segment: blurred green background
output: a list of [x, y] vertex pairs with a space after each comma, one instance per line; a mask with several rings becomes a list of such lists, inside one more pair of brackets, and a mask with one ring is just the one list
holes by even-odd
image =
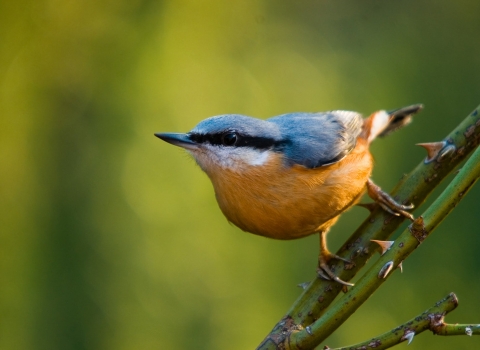
[[[318, 247], [317, 236], [284, 243], [246, 234], [229, 224], [218, 209], [209, 180], [184, 152], [153, 137], [154, 131], [186, 132], [202, 119], [217, 114], [238, 113], [265, 118], [286, 112], [349, 109], [364, 113], [422, 102], [427, 107], [411, 126], [372, 146], [376, 162], [373, 179], [387, 191], [426, 156], [414, 143], [440, 140], [480, 103], [480, 2], [472, 0], [446, 1], [338, 1], [332, 0], [278, 1], [20, 0], [2, 0], [0, 10], [0, 349], [253, 349], [284, 314], [301, 291], [295, 285], [314, 278]], [[418, 314], [453, 290], [460, 298], [460, 307], [446, 318], [450, 322], [480, 322], [480, 284], [479, 185], [404, 265], [404, 274], [397, 273], [325, 343], [332, 347], [352, 344], [384, 332]], [[409, 349], [479, 349], [478, 337], [435, 337], [426, 333], [416, 338]], [[329, 235], [329, 246], [336, 250], [367, 215], [365, 209], [355, 208], [345, 214]]]

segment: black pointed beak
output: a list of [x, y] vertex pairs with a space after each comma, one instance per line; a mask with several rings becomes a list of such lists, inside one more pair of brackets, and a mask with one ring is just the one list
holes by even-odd
[[174, 145], [177, 146], [187, 149], [195, 149], [199, 146], [189, 138], [188, 134], [180, 133], [155, 133], [154, 135], [164, 141]]

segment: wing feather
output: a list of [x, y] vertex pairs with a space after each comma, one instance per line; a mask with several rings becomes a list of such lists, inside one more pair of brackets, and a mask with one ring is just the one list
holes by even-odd
[[302, 165], [308, 168], [314, 168], [329, 165], [337, 162], [344, 158], [356, 145], [356, 140], [362, 129], [363, 123], [363, 118], [359, 113], [348, 111], [331, 111], [319, 113], [294, 113], [282, 115], [268, 119], [268, 121], [277, 125], [282, 133], [283, 139], [286, 143], [284, 151], [289, 162]]

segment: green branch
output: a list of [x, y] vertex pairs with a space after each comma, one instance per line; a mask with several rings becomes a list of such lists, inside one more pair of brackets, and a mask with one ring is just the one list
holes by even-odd
[[287, 349], [308, 349], [313, 348], [325, 339], [347, 319], [370, 296], [381, 286], [390, 275], [392, 271], [422, 243], [465, 196], [480, 176], [480, 147], [474, 153], [443, 192], [425, 212], [422, 216], [418, 217], [398, 238], [392, 246], [365, 274], [346, 294], [317, 320], [312, 325], [300, 330], [293, 331], [287, 340]]
[[436, 333], [434, 334], [446, 336], [455, 335], [466, 335], [470, 336], [475, 335], [480, 335], [480, 324], [474, 324], [476, 325], [468, 324], [443, 324], [441, 328], [437, 331], [433, 332]]
[[[421, 162], [409, 175], [403, 178], [391, 193], [399, 202], [411, 202], [418, 207], [443, 179], [457, 167], [472, 151], [480, 141], [480, 105], [454, 130], [444, 139], [445, 147], [450, 153], [442, 153], [439, 158]], [[316, 320], [324, 313], [341, 290], [342, 286], [336, 283], [315, 278], [304, 291], [285, 316], [274, 328], [258, 348], [262, 350], [271, 349], [280, 349], [287, 336], [293, 331], [305, 328]], [[404, 219], [387, 214], [376, 208], [340, 249], [337, 254], [354, 262], [352, 265], [346, 265], [340, 272], [340, 265], [333, 267], [341, 279], [350, 280], [366, 263], [377, 248], [371, 243], [372, 239], [386, 240], [399, 226]]]
[[334, 350], [341, 350], [362, 349], [375, 348], [375, 350], [380, 350], [387, 349], [405, 341], [412, 342], [415, 336], [427, 330], [431, 330], [435, 335], [480, 335], [480, 325], [464, 325], [454, 324], [456, 325], [447, 324], [443, 322], [445, 315], [454, 310], [458, 305], [458, 300], [455, 294], [451, 293], [446, 297], [424, 312], [405, 323], [383, 334], [364, 342], [349, 346], [335, 349], [326, 347], [323, 349]]

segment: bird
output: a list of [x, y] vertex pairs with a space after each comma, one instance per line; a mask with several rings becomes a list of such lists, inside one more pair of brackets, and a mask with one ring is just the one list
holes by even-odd
[[365, 192], [386, 212], [413, 220], [413, 216], [408, 211], [414, 206], [399, 203], [371, 180], [373, 161], [368, 145], [379, 136], [385, 136], [410, 123], [412, 116], [424, 108], [421, 103], [389, 111], [382, 110], [372, 113], [367, 119], [355, 111], [335, 110], [324, 112], [299, 112], [280, 115], [265, 120], [237, 114], [227, 114], [210, 117], [202, 121], [187, 133], [154, 133], [155, 136], [190, 153], [211, 181], [219, 207], [227, 220], [244, 231], [278, 240], [291, 240], [315, 234], [320, 235], [320, 248], [317, 271], [319, 277], [350, 286], [354, 284], [342, 280], [330, 269], [329, 262], [333, 259], [350, 261], [330, 252], [327, 247], [327, 233], [342, 213], [357, 203]]

